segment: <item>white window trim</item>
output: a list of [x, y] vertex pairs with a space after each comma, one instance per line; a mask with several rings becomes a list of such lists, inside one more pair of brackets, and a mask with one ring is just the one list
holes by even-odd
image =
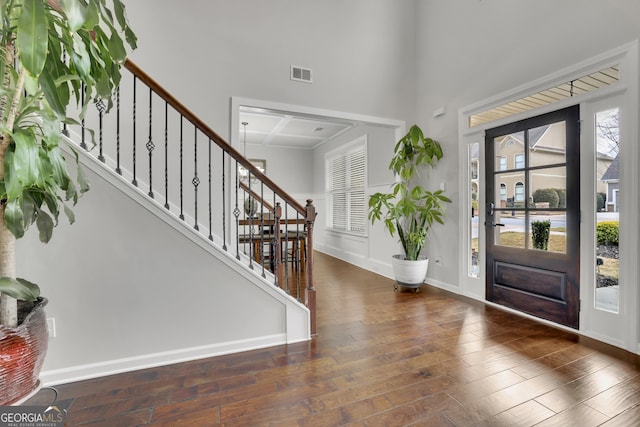
[[[336, 233], [352, 235], [362, 237], [368, 237], [367, 216], [367, 212], [368, 206], [367, 202], [368, 198], [368, 146], [367, 135], [365, 134], [348, 143], [343, 145], [336, 149], [330, 151], [325, 154], [325, 192], [327, 225], [324, 229]], [[331, 196], [328, 188], [330, 184], [331, 177], [328, 171], [330, 161], [337, 158], [345, 156], [349, 153], [362, 149], [364, 153], [365, 162], [364, 167], [364, 185], [362, 189], [364, 195], [363, 218], [362, 218], [364, 225], [362, 232], [350, 230], [350, 226], [346, 229], [336, 228], [329, 226], [333, 222], [332, 213]], [[347, 215], [348, 221], [351, 215]]]
[[[520, 181], [519, 181], [514, 184], [514, 202], [524, 202], [526, 198], [526, 196], [524, 190], [524, 183]], [[518, 199], [518, 188], [522, 188], [521, 192], [522, 200]]]
[[[523, 169], [525, 166], [525, 161], [524, 154], [520, 153], [516, 154], [514, 154], [514, 169]], [[521, 157], [521, 163], [522, 163], [521, 167], [518, 167], [518, 158]]]
[[[499, 157], [500, 159], [499, 170], [502, 171], [506, 171], [508, 168], [507, 157], [505, 156], [501, 156]], [[503, 165], [503, 161], [504, 159], [504, 163]]]

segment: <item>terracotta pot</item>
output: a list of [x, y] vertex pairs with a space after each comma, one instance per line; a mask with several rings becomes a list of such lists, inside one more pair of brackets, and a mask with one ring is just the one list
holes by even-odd
[[10, 405], [20, 401], [27, 396], [38, 387], [40, 373], [48, 346], [48, 333], [44, 306], [48, 303], [47, 299], [41, 298], [16, 328], [8, 328], [0, 325], [0, 406]]
[[392, 259], [392, 264], [395, 278], [398, 284], [405, 287], [412, 287], [417, 288], [423, 284], [427, 273], [429, 260], [426, 258], [420, 258], [417, 260], [409, 260], [405, 259], [404, 255], [394, 255]]

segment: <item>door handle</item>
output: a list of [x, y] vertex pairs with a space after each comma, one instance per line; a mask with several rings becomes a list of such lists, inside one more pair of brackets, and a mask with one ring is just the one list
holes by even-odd
[[498, 226], [503, 227], [506, 225], [502, 223], [496, 223], [492, 222], [490, 225], [494, 227]]

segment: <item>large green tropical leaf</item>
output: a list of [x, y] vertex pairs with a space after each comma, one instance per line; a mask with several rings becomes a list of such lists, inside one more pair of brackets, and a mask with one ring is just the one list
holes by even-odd
[[126, 58], [126, 50], [122, 40], [117, 34], [115, 29], [112, 29], [112, 35], [109, 39], [109, 47], [112, 54], [113, 61], [117, 63], [123, 63]]
[[[43, 74], [40, 77], [40, 83], [45, 96], [49, 104], [57, 115], [60, 121], [66, 116], [66, 108], [70, 101], [70, 94], [68, 82], [70, 79], [70, 72], [67, 64], [59, 59], [63, 56], [62, 50], [59, 43], [51, 42], [49, 45], [49, 51], [47, 57]], [[57, 34], [52, 36], [57, 38]]]
[[83, 1], [79, 0], [60, 0], [61, 7], [65, 14], [67, 18], [70, 30], [74, 32], [80, 29], [84, 25], [87, 14], [87, 8]]
[[83, 36], [77, 33], [72, 35], [73, 50], [69, 51], [70, 58], [71, 62], [75, 68], [75, 70], [85, 82], [91, 82], [95, 79], [92, 74], [91, 63], [92, 57], [86, 43], [90, 43], [90, 39], [87, 35]]
[[6, 202], [5, 213], [5, 220], [7, 227], [16, 238], [20, 238], [24, 236], [25, 231], [24, 216], [21, 206], [20, 199], [13, 199]]
[[18, 21], [17, 47], [22, 64], [33, 76], [39, 76], [44, 67], [48, 46], [48, 22], [45, 10], [44, 2], [41, 0], [23, 0], [23, 10]]
[[16, 278], [0, 277], [0, 293], [4, 293], [18, 300], [27, 301], [35, 301], [40, 295], [40, 288], [36, 284], [21, 278]]
[[84, 26], [87, 29], [92, 29], [99, 25], [100, 21], [99, 16], [99, 11], [98, 2], [94, 1], [89, 1], [87, 6], [85, 23]]
[[77, 181], [80, 187], [80, 192], [81, 194], [87, 192], [90, 188], [90, 184], [86, 177], [84, 173], [84, 171], [80, 164], [78, 164], [77, 171]]
[[17, 179], [14, 179], [12, 167], [13, 163], [14, 149], [14, 145], [10, 145], [5, 154], [4, 165], [4, 178], [3, 182], [4, 186], [4, 190], [1, 195], [3, 200], [16, 198], [22, 193], [22, 188], [20, 184]]
[[40, 76], [39, 82], [49, 105], [59, 118], [62, 118], [66, 116], [66, 105], [68, 105], [69, 94], [67, 90], [58, 90], [52, 74], [48, 73], [42, 73]]
[[43, 184], [43, 178], [39, 153], [40, 147], [33, 131], [18, 129], [13, 136], [15, 143], [15, 149], [13, 159], [13, 178], [17, 180], [22, 186], [27, 187], [41, 185]]
[[69, 224], [73, 224], [75, 221], [75, 215], [71, 209], [65, 204], [63, 202], [64, 211], [66, 216], [67, 216], [69, 223]]
[[66, 191], [71, 184], [71, 180], [68, 174], [67, 165], [65, 160], [59, 147], [54, 147], [49, 150], [48, 156], [51, 163], [53, 172], [52, 176], [55, 181], [62, 190]]
[[40, 211], [37, 215], [36, 225], [39, 231], [39, 238], [41, 242], [45, 243], [49, 242], [53, 234], [54, 222], [50, 215], [43, 211]]
[[23, 225], [24, 223], [26, 228], [35, 221], [37, 217], [38, 207], [38, 202], [34, 198], [29, 192], [25, 192], [20, 200], [21, 202], [21, 208], [23, 215]]

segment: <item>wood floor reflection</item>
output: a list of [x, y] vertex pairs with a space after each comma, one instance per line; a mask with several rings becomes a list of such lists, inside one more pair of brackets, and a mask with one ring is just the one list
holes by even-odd
[[[318, 338], [308, 342], [207, 359], [58, 386], [60, 402], [68, 406], [68, 426], [336, 426], [340, 425], [357, 426], [640, 426], [640, 357], [425, 285], [418, 294], [410, 291], [395, 292], [392, 281], [316, 252], [315, 269], [318, 306]], [[49, 398], [45, 389], [25, 404], [43, 404]]]

